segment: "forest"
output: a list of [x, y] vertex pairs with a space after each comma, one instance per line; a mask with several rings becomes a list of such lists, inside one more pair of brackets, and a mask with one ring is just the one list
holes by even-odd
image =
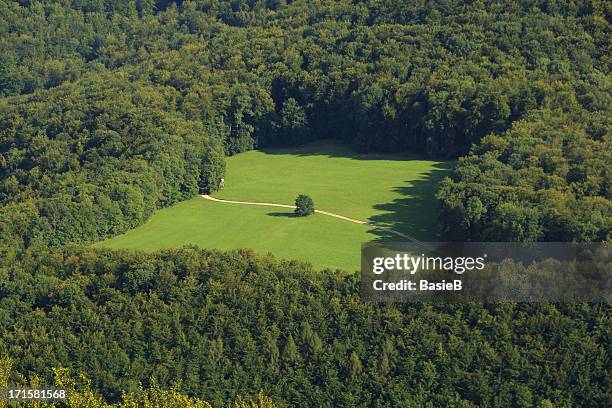
[[610, 401], [609, 385], [610, 304], [467, 303], [459, 304], [402, 303], [386, 305], [360, 302], [358, 276], [315, 271], [306, 263], [280, 260], [270, 255], [257, 255], [247, 250], [224, 253], [193, 248], [166, 250], [153, 254], [65, 247], [61, 252], [31, 252], [5, 271], [11, 278], [2, 277], [0, 305], [3, 334], [0, 349], [13, 356], [17, 372], [45, 373], [47, 367], [64, 367], [89, 375], [94, 390], [101, 390], [111, 402], [120, 398], [123, 391], [136, 393], [140, 384], [178, 385], [179, 391], [208, 400], [216, 407], [249, 391], [255, 396], [261, 389], [280, 406], [459, 406], [466, 407], [489, 406], [607, 406]]
[[218, 253], [194, 248], [153, 253], [86, 249], [87, 245], [143, 224], [155, 210], [217, 188], [225, 170], [224, 157], [260, 147], [295, 146], [317, 139], [340, 139], [362, 152], [404, 152], [458, 160], [452, 175], [439, 185], [440, 238], [449, 241], [610, 241], [612, 228], [612, 172], [610, 44], [611, 2], [591, 0], [454, 1], [342, 0], [296, 1], [274, 0], [186, 1], [125, 0], [0, 1], [0, 355], [10, 355], [18, 372], [50, 379], [52, 367], [66, 367], [90, 376], [94, 391], [111, 402], [120, 401], [121, 391], [155, 383], [219, 404], [262, 391], [280, 406], [504, 406], [610, 406], [610, 304], [390, 305], [379, 307], [359, 302], [357, 276], [314, 271], [306, 264], [243, 252]]
[[201, 188], [214, 191], [224, 170], [222, 157], [261, 146], [296, 145], [315, 138], [339, 138], [364, 151], [418, 151], [432, 156], [463, 157], [451, 181], [440, 187], [441, 229], [449, 239], [500, 240], [555, 240], [586, 241], [608, 239], [611, 224], [610, 125], [609, 27], [610, 5], [605, 2], [492, 2], [468, 4], [449, 2], [241, 2], [186, 2], [166, 4], [150, 2], [2, 2], [0, 82], [0, 166], [1, 230], [12, 246], [26, 247], [38, 242], [57, 246], [111, 236], [141, 223], [157, 208], [193, 195]]

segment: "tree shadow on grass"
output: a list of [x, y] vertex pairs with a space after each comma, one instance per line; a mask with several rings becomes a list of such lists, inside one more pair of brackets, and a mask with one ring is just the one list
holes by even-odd
[[271, 213], [267, 213], [266, 215], [274, 217], [296, 218], [299, 217], [293, 212], [269, 212]]
[[[417, 180], [407, 180], [402, 184], [391, 189], [402, 196], [390, 202], [378, 204], [373, 207], [381, 214], [370, 217], [367, 221], [376, 225], [387, 227], [425, 242], [429, 241], [434, 242], [438, 240], [438, 217], [439, 203], [435, 197], [440, 181], [447, 176], [455, 165], [455, 161], [446, 161], [432, 165], [433, 169], [425, 173]], [[322, 156], [338, 158], [348, 158], [354, 160], [380, 160], [393, 161], [422, 160], [437, 160], [420, 154], [403, 153], [399, 154], [369, 153], [359, 153], [341, 141], [321, 139], [301, 146], [291, 147], [264, 148], [259, 150], [266, 154], [277, 155], [290, 155], [299, 157], [314, 156]], [[370, 232], [377, 236], [374, 242], [387, 241], [407, 241], [403, 237], [381, 229], [373, 228]], [[295, 217], [295, 214], [287, 212], [276, 212], [267, 215], [281, 217]]]
[[[403, 197], [396, 199], [389, 203], [378, 204], [373, 207], [382, 213], [369, 218], [368, 221], [377, 225], [385, 226], [425, 242], [434, 242], [438, 240], [438, 215], [439, 203], [435, 197], [440, 181], [449, 174], [454, 165], [453, 161], [434, 165], [434, 169], [424, 174], [421, 179], [407, 181], [402, 185], [392, 189]], [[387, 231], [373, 228], [372, 233], [379, 237], [374, 241], [401, 241], [405, 239]]]
[[258, 150], [266, 154], [275, 155], [289, 155], [301, 157], [312, 156], [324, 156], [338, 158], [347, 158], [355, 160], [384, 160], [391, 161], [424, 160], [423, 155], [411, 153], [361, 153], [356, 151], [349, 145], [339, 140], [329, 139], [320, 139], [300, 146], [290, 147], [278, 147], [262, 148]]

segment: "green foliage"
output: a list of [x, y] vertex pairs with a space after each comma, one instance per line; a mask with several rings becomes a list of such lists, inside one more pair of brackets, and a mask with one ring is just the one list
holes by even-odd
[[[135, 391], [123, 393], [119, 402], [110, 404], [95, 394], [91, 386], [91, 381], [83, 374], [77, 377], [73, 376], [67, 368], [53, 368], [54, 379], [53, 386], [58, 389], [67, 390], [67, 398], [59, 402], [46, 403], [32, 402], [27, 406], [38, 407], [65, 408], [214, 408], [210, 403], [197, 398], [193, 398], [181, 393], [174, 387], [167, 389], [162, 389], [155, 381], [146, 389], [141, 386]], [[9, 384], [8, 380], [9, 376], [13, 379], [10, 385], [14, 387], [34, 388], [40, 386], [38, 380], [34, 378], [29, 380], [12, 370], [12, 360], [5, 356], [0, 359], [0, 386], [5, 387]], [[239, 398], [232, 404], [220, 404], [219, 406], [238, 408], [275, 408], [276, 405], [260, 391], [256, 398]], [[0, 401], [0, 408], [5, 408], [8, 404], [4, 401]]]
[[[464, 194], [477, 198], [484, 207], [445, 186], [440, 194], [444, 203], [443, 230], [449, 239], [591, 240], [604, 238], [609, 227], [609, 176], [592, 169], [581, 152], [562, 152], [574, 165], [566, 170], [556, 168], [558, 178], [539, 186], [529, 157], [485, 155], [488, 143], [496, 138], [516, 140], [505, 149], [531, 150], [534, 138], [543, 141], [567, 139], [546, 133], [545, 127], [598, 142], [587, 144], [595, 156], [606, 152], [610, 102], [608, 10], [605, 2], [587, 3], [564, 1], [549, 3], [490, 1], [466, 5], [460, 2], [343, 1], [308, 4], [301, 2], [107, 2], [13, 2], [5, 0], [1, 3], [0, 48], [1, 141], [0, 146], [0, 203], [38, 211], [29, 218], [29, 233], [7, 225], [6, 248], [97, 240], [143, 223], [156, 207], [165, 206], [201, 191], [216, 191], [223, 172], [222, 158], [262, 145], [294, 145], [318, 138], [344, 139], [363, 151], [419, 151], [435, 156], [477, 156], [511, 166], [521, 183], [495, 175]], [[556, 153], [547, 158], [536, 152], [543, 170], [550, 173]], [[543, 216], [539, 209], [550, 200], [560, 204]], [[505, 188], [518, 183], [539, 195]], [[557, 126], [556, 115], [580, 129]], [[458, 174], [453, 181], [460, 182], [468, 175]], [[482, 167], [481, 173], [499, 172]]]
[[[246, 250], [226, 253], [189, 248], [146, 254], [136, 252], [69, 248], [55, 252], [34, 251], [16, 262], [1, 264], [7, 274], [0, 282], [0, 355], [11, 355], [17, 372], [38, 374], [40, 384], [54, 384], [53, 367], [65, 367], [73, 373], [87, 373], [94, 396], [101, 392], [109, 402], [136, 401], [139, 407], [143, 402], [202, 398], [215, 406], [263, 391], [280, 406], [421, 406], [433, 401], [438, 406], [546, 406], [547, 401], [556, 406], [608, 406], [608, 353], [612, 311], [609, 304], [384, 304], [363, 303], [359, 299], [359, 277], [314, 270], [308, 264], [256, 255]], [[135, 286], [125, 275], [147, 268], [147, 284]], [[75, 295], [69, 304], [63, 297], [68, 286]], [[0, 367], [0, 380], [6, 377]]]
[[437, 195], [443, 205], [441, 217], [444, 235], [451, 239], [482, 241], [562, 241], [589, 242], [607, 240], [612, 229], [612, 196], [611, 192], [612, 142], [608, 134], [602, 135], [595, 130], [606, 126], [594, 120], [583, 120], [578, 116], [559, 111], [543, 111], [526, 121], [515, 122], [511, 130], [502, 135], [489, 135], [465, 157], [460, 160], [452, 178], [444, 181]]
[[314, 207], [314, 203], [311, 197], [307, 195], [299, 194], [295, 201], [295, 214], [298, 216], [306, 216], [314, 214], [315, 209]]
[[201, 191], [211, 193], [219, 190], [220, 186], [220, 180], [224, 177], [226, 168], [222, 146], [220, 144], [211, 146], [204, 150], [202, 154], [202, 167], [200, 185]]
[[[18, 370], [48, 378], [51, 367], [67, 366], [92, 375], [92, 388], [114, 401], [152, 378], [165, 388], [178, 378], [180, 391], [196, 396], [203, 392], [218, 406], [247, 391], [253, 395], [263, 389], [288, 406], [609, 406], [609, 305], [369, 305], [358, 302], [356, 277], [314, 273], [308, 266], [240, 253], [227, 254], [192, 250], [146, 254], [68, 249], [55, 253], [47, 248], [95, 241], [143, 224], [156, 209], [189, 198], [201, 190], [215, 191], [224, 172], [223, 158], [262, 145], [293, 145], [317, 138], [343, 139], [364, 152], [412, 151], [460, 159], [454, 175], [439, 188], [444, 239], [589, 241], [610, 239], [611, 219], [609, 1], [350, 1], [71, 1], [0, 1], [0, 352], [13, 356]], [[182, 406], [193, 403], [192, 398], [153, 388], [141, 398]], [[404, 226], [419, 220], [398, 203]], [[85, 396], [88, 407], [99, 403], [93, 391]]]
[[[88, 74], [120, 70], [153, 84], [172, 87], [181, 93], [177, 108], [209, 123], [222, 121], [226, 154], [235, 154], [262, 143], [291, 145], [318, 137], [343, 138], [368, 151], [420, 150], [434, 155], [455, 156], [467, 153], [471, 145], [490, 133], [500, 134], [533, 110], [570, 100], [592, 112], [608, 108], [607, 9], [605, 3], [558, 1], [553, 7], [547, 3], [492, 1], [466, 5], [460, 2], [437, 2], [365, 1], [357, 3], [347, 0], [306, 5], [302, 2], [178, 2], [84, 2], [69, 1], [56, 4], [33, 1], [24, 6], [4, 0], [0, 68], [0, 95], [12, 96], [55, 87]], [[556, 101], [548, 83], [562, 83], [568, 93]]]
[[278, 123], [273, 123], [276, 127], [270, 131], [270, 135], [262, 135], [262, 145], [272, 145], [279, 146], [283, 145], [296, 146], [303, 144], [309, 140], [312, 140], [311, 130], [308, 123], [308, 118], [305, 111], [294, 98], [290, 98], [283, 102]]
[[89, 242], [123, 232], [144, 222], [156, 208], [169, 205], [197, 194], [201, 185], [215, 184], [224, 171], [223, 152], [220, 140], [207, 136], [201, 123], [186, 119], [179, 113], [168, 109], [168, 103], [176, 97], [175, 91], [129, 82], [124, 78], [101, 76], [59, 89], [14, 100], [0, 99], [2, 118], [0, 137], [7, 142], [0, 147], [0, 172], [6, 176], [0, 186], [0, 218], [1, 242], [5, 247], [22, 248], [38, 244], [57, 246], [73, 242]]

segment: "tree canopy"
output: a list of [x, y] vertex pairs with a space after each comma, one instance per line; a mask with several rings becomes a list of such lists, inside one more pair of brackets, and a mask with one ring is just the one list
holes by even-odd
[[299, 216], [306, 216], [314, 214], [315, 210], [314, 203], [311, 197], [307, 195], [301, 194], [295, 199], [295, 214]]
[[258, 147], [300, 144], [320, 138], [339, 139], [362, 151], [407, 152], [458, 159], [454, 174], [439, 188], [441, 239], [509, 241], [609, 241], [612, 226], [610, 34], [611, 2], [588, 0], [454, 1], [344, 0], [298, 1], [0, 0], [0, 354], [10, 354], [19, 373], [50, 379], [50, 368], [63, 366], [90, 375], [93, 390], [112, 402], [153, 379], [168, 390], [177, 379], [182, 398], [201, 397], [218, 405], [262, 390], [281, 406], [573, 406], [610, 406], [610, 304], [372, 305], [359, 302], [357, 276], [311, 269], [308, 265], [245, 252], [220, 253], [192, 248], [151, 253], [86, 249], [84, 245], [143, 224], [155, 210], [205, 191], [215, 191], [225, 171], [224, 157]]
[[[0, 50], [0, 107], [3, 123], [0, 129], [1, 205], [14, 205], [8, 196], [19, 197], [21, 213], [28, 214], [29, 229], [59, 231], [52, 239], [37, 231], [37, 237], [17, 237], [19, 227], [1, 226], [11, 241], [21, 246], [40, 241], [60, 244], [116, 234], [144, 221], [153, 209], [193, 194], [199, 188], [214, 191], [224, 171], [221, 157], [261, 146], [298, 144], [317, 138], [343, 139], [363, 151], [414, 151], [436, 156], [471, 157], [460, 163], [453, 181], [441, 189], [442, 229], [451, 238], [527, 240], [544, 239], [590, 240], [605, 237], [611, 228], [609, 119], [612, 102], [609, 71], [609, 5], [605, 2], [584, 1], [454, 2], [349, 1], [291, 2], [220, 1], [216, 2], [70, 1], [1, 1]], [[144, 165], [122, 163], [133, 158], [157, 173], [139, 180], [114, 180], [127, 191], [109, 193], [110, 174], [98, 180], [80, 165], [116, 169], [124, 179]], [[73, 185], [98, 190], [96, 207], [106, 207], [103, 214], [89, 208], [52, 175], [73, 174]], [[466, 173], [478, 165], [482, 175], [495, 171], [473, 163], [474, 159], [517, 173], [521, 182], [491, 176], [477, 188]], [[556, 146], [569, 140], [583, 152], [571, 148], [527, 154], [538, 140]], [[32, 198], [44, 189], [32, 183], [42, 177], [49, 190], [64, 195], [41, 203]], [[553, 159], [572, 165], [566, 170], [559, 167], [545, 186], [534, 178], [539, 172], [550, 173]], [[529, 212], [539, 212], [555, 194], [558, 211], [537, 220]], [[511, 163], [490, 141], [511, 139]], [[538, 193], [516, 197], [506, 188], [516, 182]], [[479, 201], [487, 211], [474, 219], [464, 216], [469, 201], [476, 207]], [[583, 232], [564, 215], [577, 212], [588, 221]], [[0, 215], [0, 224], [25, 225], [10, 215]], [[183, 152], [171, 138], [184, 138], [192, 147]], [[75, 218], [82, 220], [63, 225], [54, 218]], [[532, 231], [522, 231], [525, 223], [536, 224]], [[500, 218], [511, 219], [513, 225], [500, 225]], [[112, 207], [102, 196], [123, 204]], [[101, 141], [114, 147], [99, 148]], [[91, 226], [94, 218], [104, 222]], [[461, 186], [471, 183], [468, 193]], [[24, 132], [24, 141], [15, 135]]]
[[120, 400], [122, 392], [137, 392], [141, 383], [146, 389], [157, 384], [164, 390], [176, 384], [176, 391], [220, 406], [241, 396], [255, 396], [262, 390], [279, 406], [467, 406], [536, 406], [550, 400], [555, 406], [607, 406], [609, 402], [609, 368], [610, 304], [476, 303], [450, 304], [412, 303], [373, 304], [359, 301], [359, 276], [312, 269], [307, 263], [279, 260], [271, 255], [258, 255], [246, 250], [225, 253], [191, 248], [153, 253], [67, 248], [60, 251], [36, 252], [1, 270], [0, 290], [0, 353], [12, 356], [16, 372], [38, 375], [45, 384], [53, 383], [52, 367], [63, 367], [90, 377], [92, 389], [101, 393], [110, 401]]

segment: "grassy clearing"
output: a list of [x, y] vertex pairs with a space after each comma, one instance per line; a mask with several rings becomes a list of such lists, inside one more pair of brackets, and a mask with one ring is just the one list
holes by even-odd
[[252, 151], [227, 158], [228, 167], [224, 190], [213, 195], [218, 198], [237, 200], [271, 202], [283, 204], [292, 204], [298, 194], [305, 193], [313, 198], [316, 208], [390, 227], [424, 241], [436, 239], [437, 204], [435, 197], [438, 183], [448, 172], [452, 163], [429, 160], [420, 160], [410, 156], [398, 155], [358, 154], [346, 146], [325, 142], [319, 142], [299, 148]]
[[279, 257], [309, 261], [319, 269], [327, 267], [344, 269], [350, 271], [359, 269], [360, 243], [379, 238], [377, 234], [370, 231], [370, 227], [351, 223], [318, 214], [308, 217], [294, 217], [291, 209], [216, 203], [197, 197], [159, 211], [144, 225], [122, 235], [95, 245], [106, 247], [150, 250], [194, 244], [202, 247], [224, 249], [232, 249], [244, 247], [252, 248], [262, 253], [271, 252]]
[[[347, 147], [329, 143], [318, 143], [295, 149], [280, 149], [247, 152], [227, 159], [228, 171], [225, 181], [226, 188], [213, 196], [225, 199], [293, 204], [296, 196], [302, 192], [314, 198], [316, 208], [387, 226], [422, 240], [434, 240], [436, 229], [436, 204], [434, 196], [438, 182], [450, 167], [450, 163], [416, 159], [406, 156], [364, 155], [353, 152]], [[318, 214], [304, 218], [294, 217], [290, 209], [219, 203], [196, 198], [159, 211], [144, 225], [125, 234], [97, 244], [98, 246], [149, 250], [193, 244], [208, 248], [229, 249], [248, 247], [263, 253], [271, 252], [280, 257], [310, 261], [317, 269], [326, 267], [353, 270], [359, 269], [360, 243], [374, 240], [397, 240], [395, 236], [379, 230]]]

